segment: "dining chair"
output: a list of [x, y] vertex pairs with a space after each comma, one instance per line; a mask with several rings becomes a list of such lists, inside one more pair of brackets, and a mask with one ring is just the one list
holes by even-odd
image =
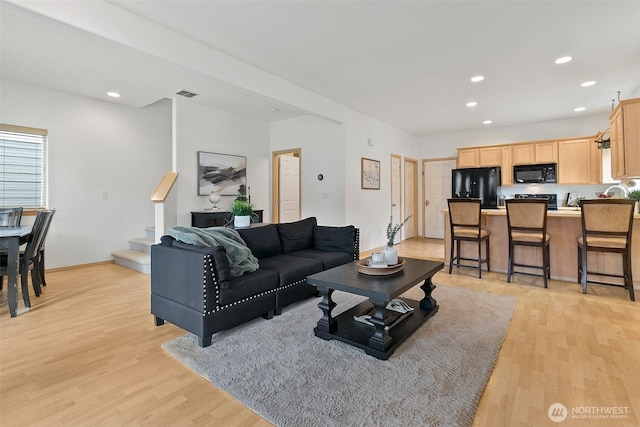
[[[583, 294], [587, 294], [587, 283], [593, 283], [612, 286], [621, 286], [628, 289], [631, 301], [635, 301], [632, 272], [631, 255], [633, 221], [635, 200], [629, 199], [594, 199], [581, 201], [582, 227], [582, 235], [577, 238], [578, 258], [578, 283], [582, 282]], [[622, 257], [622, 274], [606, 273], [588, 269], [588, 252], [620, 253]], [[588, 275], [604, 276], [623, 279], [623, 284], [599, 281], [589, 280]]]
[[[544, 277], [544, 288], [548, 287], [547, 281], [550, 277], [550, 237], [547, 233], [547, 219], [548, 199], [528, 199], [509, 199], [505, 201], [507, 216], [509, 249], [508, 254], [508, 263], [507, 282], [511, 282], [512, 273]], [[516, 246], [535, 247], [542, 249], [542, 265], [535, 265], [530, 262], [515, 262], [514, 252]], [[542, 269], [542, 274], [525, 271], [515, 271], [514, 267], [524, 267], [530, 269]]]
[[[0, 208], [0, 227], [20, 226], [23, 211], [23, 207], [14, 207], [12, 208]], [[0, 290], [3, 290], [4, 276], [0, 276]], [[8, 252], [4, 249], [0, 249], [0, 256], [5, 254]]]
[[[482, 278], [482, 264], [486, 263], [487, 267], [487, 271], [490, 271], [490, 251], [489, 242], [490, 232], [481, 227], [481, 199], [474, 199], [459, 198], [455, 199], [448, 199], [451, 241], [449, 269], [449, 275], [456, 260], [455, 267], [469, 267], [478, 269], [479, 278]], [[477, 248], [478, 254], [477, 258], [469, 258], [461, 256], [461, 242], [470, 242], [477, 243]], [[466, 261], [476, 261], [478, 266], [459, 263], [461, 260]], [[482, 257], [482, 243], [485, 242], [485, 258]], [[454, 245], [456, 249], [454, 257]]]
[[41, 286], [46, 286], [44, 265], [45, 249], [46, 236], [47, 236], [49, 228], [56, 210], [54, 209], [49, 209], [50, 213], [47, 217], [38, 241], [36, 249], [36, 256], [31, 260], [34, 264], [32, 275], [37, 273], [38, 277], [37, 281], [32, 278], [32, 282], [36, 296], [40, 296], [41, 292]]
[[7, 226], [20, 226], [23, 211], [23, 207], [16, 207], [14, 208], [0, 208], [0, 227]]
[[[35, 260], [38, 253], [38, 248], [41, 241], [41, 237], [52, 214], [51, 210], [44, 210], [38, 212], [36, 217], [26, 246], [24, 250], [20, 255], [20, 266], [19, 273], [21, 277], [21, 288], [25, 307], [31, 307], [30, 302], [28, 286], [28, 272], [31, 271], [32, 281], [36, 295], [39, 296], [40, 283], [38, 271]], [[0, 278], [8, 274], [8, 258], [5, 253], [0, 256]]]

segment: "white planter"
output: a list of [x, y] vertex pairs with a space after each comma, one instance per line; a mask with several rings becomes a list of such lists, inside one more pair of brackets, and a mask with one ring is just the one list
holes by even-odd
[[251, 216], [234, 216], [234, 227], [239, 228], [244, 228], [249, 227], [250, 223]]

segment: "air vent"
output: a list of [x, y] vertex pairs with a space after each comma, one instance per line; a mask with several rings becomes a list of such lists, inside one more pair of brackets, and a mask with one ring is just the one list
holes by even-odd
[[180, 90], [182, 91], [176, 92], [176, 95], [185, 96], [183, 97], [192, 98], [198, 95], [195, 93], [184, 90]]

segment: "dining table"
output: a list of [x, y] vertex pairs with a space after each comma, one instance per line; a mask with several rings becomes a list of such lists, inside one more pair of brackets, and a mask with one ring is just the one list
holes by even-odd
[[[7, 258], [8, 266], [7, 270], [8, 282], [8, 304], [11, 317], [16, 317], [18, 303], [17, 288], [20, 254], [20, 245], [27, 241], [32, 230], [31, 224], [24, 226], [6, 226], [0, 227], [0, 250], [7, 249]], [[23, 299], [26, 307], [30, 307], [29, 295], [23, 292]]]

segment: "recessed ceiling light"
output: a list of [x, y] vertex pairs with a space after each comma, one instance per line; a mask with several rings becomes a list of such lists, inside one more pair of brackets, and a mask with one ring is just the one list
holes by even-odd
[[577, 112], [585, 111], [587, 109], [584, 107], [578, 107], [573, 110]]
[[120, 94], [116, 92], [108, 92], [107, 95], [114, 98], [119, 98], [120, 96]]
[[469, 102], [467, 102], [466, 105], [468, 107], [475, 107], [477, 104], [477, 102], [473, 101]]
[[597, 83], [594, 81], [586, 81], [581, 84], [582, 87], [587, 87], [595, 85]]
[[570, 62], [572, 59], [572, 57], [570, 56], [564, 56], [566, 57], [561, 57], [555, 60], [555, 64], [562, 64]]
[[487, 120], [483, 121], [483, 124], [487, 125], [492, 123], [492, 120]]
[[478, 75], [480, 76], [475, 76], [470, 79], [472, 83], [473, 82], [479, 82], [484, 80], [484, 76]]

